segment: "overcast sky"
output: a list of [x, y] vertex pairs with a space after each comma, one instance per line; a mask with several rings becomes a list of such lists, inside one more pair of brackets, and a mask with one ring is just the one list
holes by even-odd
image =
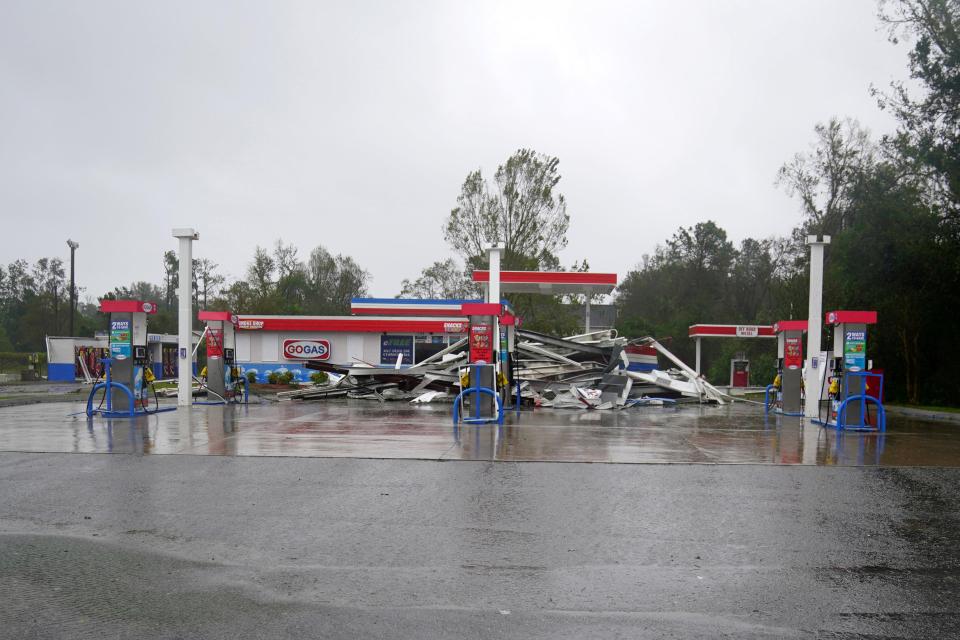
[[797, 2], [341, 2], [56, 2], [6, 0], [0, 4], [0, 262], [69, 254], [66, 239], [78, 240], [78, 283], [94, 296], [135, 280], [163, 281], [161, 253], [177, 246], [171, 228], [191, 225], [201, 233], [194, 255], [213, 259], [230, 276], [242, 276], [256, 245], [270, 246], [279, 238], [296, 244], [304, 258], [316, 244], [353, 257], [372, 274], [371, 295], [394, 296], [403, 277], [415, 277], [423, 266], [450, 255], [440, 232], [467, 172], [479, 167], [489, 174], [518, 147], [558, 156], [572, 224], [563, 263], [587, 258], [593, 270], [623, 274], [679, 227], [713, 218], [736, 240], [787, 233], [798, 221], [798, 206], [773, 184], [778, 166], [811, 143], [813, 125], [834, 115], [856, 117], [877, 135], [894, 128], [890, 116], [878, 110], [867, 89], [906, 77], [906, 47], [888, 44], [872, 0]]

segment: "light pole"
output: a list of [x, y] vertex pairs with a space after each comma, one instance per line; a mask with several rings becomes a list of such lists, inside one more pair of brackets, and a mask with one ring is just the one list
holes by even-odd
[[74, 337], [74, 321], [76, 301], [75, 298], [75, 251], [80, 245], [76, 242], [68, 239], [67, 243], [70, 248], [70, 305], [69, 328], [69, 336]]

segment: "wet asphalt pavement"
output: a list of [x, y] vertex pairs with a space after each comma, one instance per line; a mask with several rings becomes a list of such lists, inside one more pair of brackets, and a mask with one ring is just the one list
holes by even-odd
[[756, 405], [741, 403], [721, 407], [689, 405], [671, 408], [654, 407], [615, 411], [555, 410], [524, 411], [519, 418], [510, 412], [502, 428], [464, 426], [453, 428], [449, 404], [416, 405], [358, 400], [305, 403], [267, 403], [236, 407], [200, 406], [131, 419], [85, 418], [82, 403], [39, 404], [0, 409], [0, 451], [266, 456], [633, 463], [657, 463], [960, 466], [960, 424], [928, 422], [902, 417], [891, 418], [886, 434], [840, 433], [814, 425], [805, 429], [803, 419], [764, 414]]
[[[11, 442], [25, 443], [23, 413], [0, 411], [0, 503], [0, 638], [960, 638], [960, 467], [855, 466], [856, 456], [828, 458], [831, 448], [786, 422], [764, 432], [748, 415], [635, 414], [635, 425], [605, 422], [572, 434], [576, 415], [530, 420], [539, 430], [508, 432], [473, 450], [476, 433], [444, 434], [448, 459], [369, 459], [403, 435], [416, 439], [415, 423], [388, 410], [380, 416], [393, 434], [375, 428], [368, 412], [357, 413], [357, 433], [350, 433], [345, 417], [323, 432], [315, 404], [299, 439], [286, 440], [309, 412], [286, 414], [280, 436], [269, 429], [266, 412], [211, 440], [210, 413], [204, 412], [187, 455], [143, 455], [181, 446], [194, 430], [164, 432], [162, 424], [113, 426], [114, 454], [9, 452]], [[617, 456], [672, 451], [674, 464], [593, 464], [582, 462], [518, 462], [497, 458], [516, 450], [554, 460], [579, 446], [603, 463]], [[902, 433], [889, 433], [881, 457], [915, 442], [916, 460], [929, 448], [947, 462], [957, 431], [932, 431], [932, 446], [917, 425], [901, 424]], [[51, 430], [50, 448], [106, 441], [106, 424], [72, 426], [64, 420]], [[742, 452], [763, 457], [765, 464], [676, 464], [708, 450], [725, 461], [742, 462]], [[440, 421], [424, 420], [422, 440], [408, 451], [439, 448]], [[866, 465], [876, 465], [877, 437], [862, 438]], [[493, 459], [465, 460], [472, 450]], [[224, 442], [237, 436], [236, 450]]]

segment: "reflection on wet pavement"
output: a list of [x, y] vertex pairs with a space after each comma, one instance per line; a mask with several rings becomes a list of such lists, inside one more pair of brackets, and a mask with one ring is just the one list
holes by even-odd
[[765, 417], [756, 406], [741, 404], [724, 407], [687, 405], [675, 408], [641, 408], [614, 412], [562, 411], [539, 410], [508, 417], [506, 425], [452, 426], [448, 405], [375, 404], [368, 401], [330, 401], [322, 403], [268, 403], [245, 406], [201, 406], [129, 420], [88, 419], [82, 415], [66, 415], [81, 405], [63, 403], [0, 408], [0, 451], [79, 452], [248, 456], [276, 456], [642, 463], [672, 463], [956, 466], [960, 461], [960, 426], [893, 418], [885, 435], [837, 432], [803, 424], [802, 419], [779, 416]]

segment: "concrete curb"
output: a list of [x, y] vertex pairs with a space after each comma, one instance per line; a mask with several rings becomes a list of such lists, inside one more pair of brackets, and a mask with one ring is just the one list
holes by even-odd
[[947, 422], [960, 423], [960, 413], [945, 412], [927, 409], [885, 405], [887, 414], [928, 420], [943, 421]]

